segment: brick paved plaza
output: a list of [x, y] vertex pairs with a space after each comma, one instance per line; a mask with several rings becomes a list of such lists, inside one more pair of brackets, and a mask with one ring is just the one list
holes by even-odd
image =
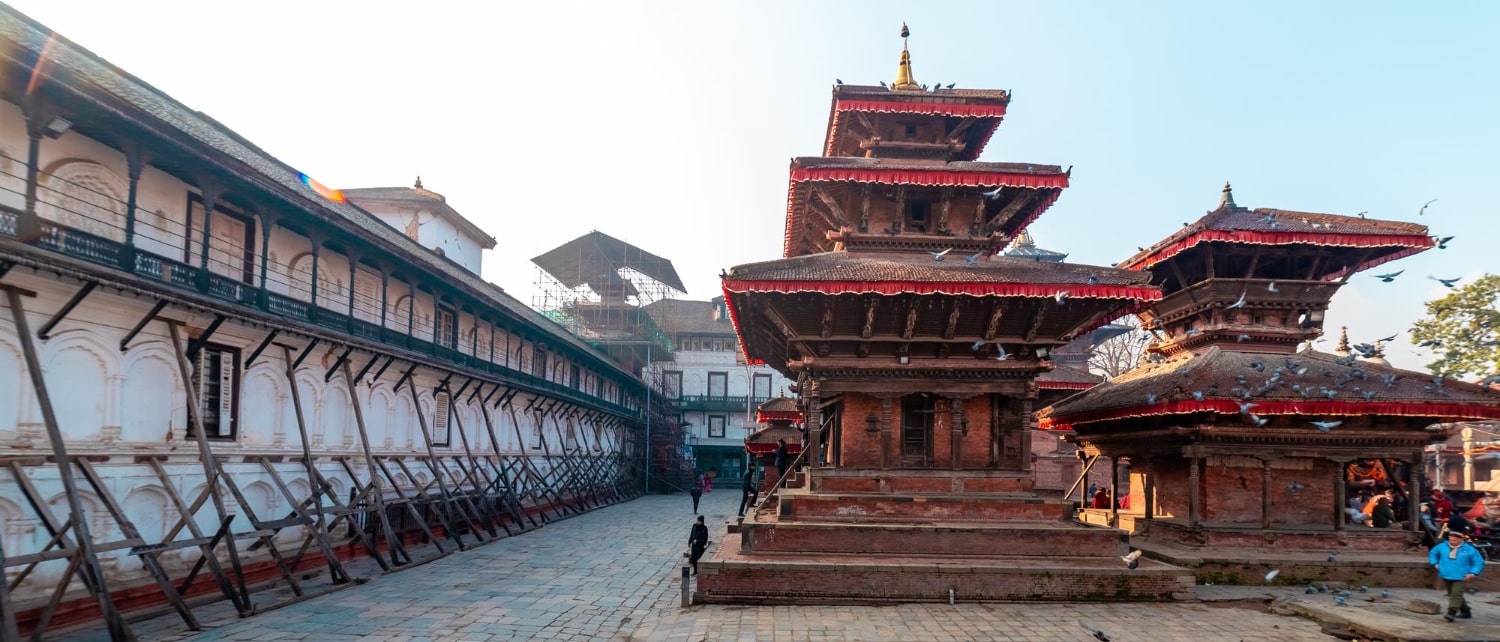
[[[374, 576], [365, 584], [241, 620], [223, 606], [201, 609], [206, 630], [192, 635], [171, 615], [133, 625], [143, 640], [280, 640], [491, 641], [521, 639], [588, 640], [1090, 640], [1079, 621], [1085, 620], [1108, 632], [1113, 640], [1330, 640], [1313, 621], [1242, 609], [1193, 604], [945, 604], [874, 607], [826, 606], [788, 607], [703, 606], [680, 608], [680, 565], [692, 514], [687, 496], [649, 496], [549, 525], [538, 531], [504, 540], [388, 576]], [[723, 538], [725, 521], [734, 515], [739, 498], [723, 490], [704, 495], [704, 506], [716, 545]], [[106, 639], [101, 631], [68, 636], [70, 640]]]

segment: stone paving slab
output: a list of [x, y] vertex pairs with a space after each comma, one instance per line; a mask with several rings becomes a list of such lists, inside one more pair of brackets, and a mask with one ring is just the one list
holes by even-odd
[[[240, 620], [222, 606], [199, 609], [206, 630], [187, 632], [176, 618], [168, 615], [133, 625], [144, 641], [283, 640], [418, 642], [486, 642], [504, 640], [815, 640], [938, 640], [1073, 641], [1092, 639], [1080, 621], [1105, 631], [1116, 641], [1242, 640], [1260, 642], [1331, 641], [1312, 620], [1205, 602], [1161, 604], [919, 604], [888, 606], [681, 606], [679, 577], [692, 513], [686, 495], [645, 497], [554, 523], [535, 531], [451, 555], [420, 567], [387, 575], [357, 571], [372, 576], [368, 583]], [[702, 497], [715, 547], [723, 540], [740, 498], [720, 491]], [[1290, 588], [1200, 587], [1210, 600], [1265, 600], [1267, 594], [1295, 596]], [[1500, 623], [1500, 606], [1477, 605], [1478, 625]], [[107, 640], [103, 631], [94, 630], [63, 637], [68, 640]], [[1409, 590], [1414, 595], [1436, 600], [1438, 592]], [[1431, 621], [1461, 630], [1474, 624], [1448, 625], [1430, 615]]]

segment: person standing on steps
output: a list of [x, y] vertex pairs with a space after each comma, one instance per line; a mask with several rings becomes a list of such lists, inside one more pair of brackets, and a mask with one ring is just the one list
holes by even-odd
[[755, 480], [756, 474], [756, 469], [752, 467], [747, 470], [744, 476], [742, 491], [742, 502], [739, 508], [738, 516], [743, 517], [747, 508], [754, 508], [757, 503], [758, 497], [758, 487]]
[[787, 470], [790, 460], [788, 447], [784, 438], [778, 440], [778, 445], [775, 453], [774, 460], [778, 475], [783, 479], [787, 479]]
[[703, 516], [699, 515], [691, 529], [689, 541], [690, 551], [689, 561], [692, 568], [692, 575], [698, 575], [698, 562], [702, 556], [708, 544], [708, 533]]
[[1465, 597], [1466, 583], [1476, 578], [1482, 570], [1484, 563], [1482, 554], [1473, 546], [1467, 542], [1467, 537], [1462, 531], [1450, 530], [1447, 534], [1447, 539], [1432, 548], [1429, 555], [1429, 563], [1436, 569], [1448, 597], [1448, 607], [1443, 619], [1451, 623], [1456, 618], [1468, 619], [1472, 617], [1471, 611]]
[[704, 475], [700, 474], [696, 478], [690, 491], [690, 495], [692, 500], [694, 514], [698, 514], [700, 501], [704, 488]]

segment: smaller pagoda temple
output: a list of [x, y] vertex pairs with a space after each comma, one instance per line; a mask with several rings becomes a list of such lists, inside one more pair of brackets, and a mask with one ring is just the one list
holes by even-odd
[[775, 455], [782, 441], [786, 443], [788, 457], [796, 457], [802, 452], [803, 430], [801, 426], [804, 417], [795, 400], [782, 395], [762, 403], [756, 408], [755, 421], [763, 426], [745, 439], [746, 454], [765, 472], [760, 484], [761, 492], [769, 491], [786, 471], [776, 468]]
[[1379, 361], [1296, 348], [1322, 334], [1323, 315], [1334, 293], [1359, 271], [1425, 250], [1434, 244], [1423, 225], [1346, 216], [1238, 207], [1227, 184], [1218, 208], [1120, 265], [1150, 271], [1165, 296], [1138, 314], [1156, 339], [1147, 346], [1152, 358], [1140, 367], [1043, 410], [1043, 426], [1071, 428], [1088, 451], [1132, 462], [1130, 511], [1114, 514], [1112, 523], [1133, 533], [1132, 544], [1163, 560], [1196, 569], [1200, 578], [1223, 583], [1258, 581], [1270, 568], [1265, 552], [1275, 548], [1281, 582], [1357, 579], [1369, 584], [1424, 586], [1432, 581], [1424, 559], [1408, 551], [1418, 543], [1417, 502], [1410, 500], [1405, 529], [1348, 525], [1344, 519], [1351, 462], [1398, 459], [1409, 472], [1396, 489], [1418, 496], [1423, 447], [1446, 436], [1430, 427], [1439, 422], [1500, 417], [1500, 394], [1473, 385], [1391, 367]]

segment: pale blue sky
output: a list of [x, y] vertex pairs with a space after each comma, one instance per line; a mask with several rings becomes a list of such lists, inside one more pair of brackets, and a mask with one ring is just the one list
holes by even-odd
[[[332, 187], [408, 185], [415, 176], [500, 240], [486, 258], [485, 276], [527, 302], [536, 276], [528, 258], [595, 228], [672, 259], [694, 299], [715, 297], [720, 269], [780, 256], [789, 157], [820, 153], [832, 79], [871, 84], [894, 77], [903, 19], [911, 25], [913, 63], [918, 82], [1014, 90], [1012, 108], [982, 159], [1073, 165], [1073, 187], [1031, 228], [1042, 246], [1071, 253], [1070, 261], [1103, 264], [1121, 260], [1212, 208], [1226, 178], [1241, 205], [1416, 220], [1459, 238], [1450, 246], [1390, 265], [1408, 273], [1389, 286], [1359, 275], [1335, 298], [1328, 331], [1346, 323], [1357, 342], [1406, 330], [1441, 286], [1425, 278], [1500, 272], [1496, 177], [1500, 172], [1498, 4], [1294, 3], [783, 2], [679, 3], [264, 2], [15, 0], [13, 6], [248, 137], [267, 151]], [[1419, 367], [1426, 362], [1402, 343], [1389, 354], [1396, 365]], [[1438, 197], [1420, 220], [1418, 206]]]

